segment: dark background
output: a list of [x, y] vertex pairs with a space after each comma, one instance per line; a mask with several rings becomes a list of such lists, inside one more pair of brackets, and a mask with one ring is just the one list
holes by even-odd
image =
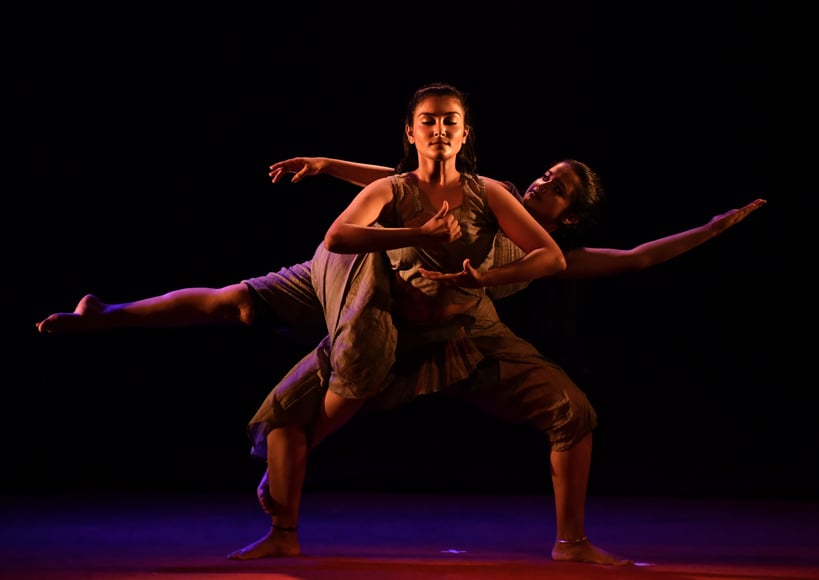
[[[93, 292], [108, 302], [127, 301], [189, 286], [221, 286], [310, 258], [325, 229], [357, 189], [321, 176], [295, 185], [269, 183], [267, 166], [295, 155], [326, 155], [394, 166], [400, 156], [404, 105], [415, 88], [434, 79], [451, 82], [470, 93], [481, 173], [525, 186], [558, 159], [572, 156], [592, 164], [603, 178], [611, 201], [589, 245], [624, 248], [706, 222], [712, 216], [764, 196], [769, 203], [735, 228], [686, 255], [648, 271], [569, 285], [538, 281], [526, 292], [498, 304], [506, 321], [545, 352], [564, 363], [595, 404], [599, 415], [590, 494], [816, 497], [817, 471], [816, 289], [816, 18], [793, 3], [540, 3], [529, 8], [506, 2], [485, 9], [448, 3], [408, 4], [382, 10], [313, 6], [263, 8], [142, 3], [91, 10], [76, 7], [7, 12], [4, 52], [6, 82], [5, 281], [7, 313], [2, 418], [3, 488], [10, 490], [253, 490], [263, 468], [249, 457], [244, 425], [275, 382], [307, 348], [257, 330], [207, 328], [124, 331], [68, 336], [37, 336], [32, 325], [53, 311], [70, 311], [83, 294]], [[315, 451], [306, 483], [312, 489], [526, 493], [551, 492], [543, 442], [525, 430], [492, 421], [449, 401], [423, 399], [393, 413], [357, 418]]]

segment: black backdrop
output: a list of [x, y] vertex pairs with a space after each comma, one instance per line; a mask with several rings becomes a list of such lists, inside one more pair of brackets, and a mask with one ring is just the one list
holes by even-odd
[[[186, 286], [220, 286], [309, 258], [330, 221], [356, 189], [320, 176], [298, 184], [269, 184], [267, 165], [293, 155], [327, 155], [392, 165], [399, 159], [403, 106], [416, 86], [435, 79], [452, 82], [471, 94], [481, 173], [525, 185], [557, 159], [576, 156], [598, 169], [611, 200], [591, 243], [620, 248], [706, 222], [711, 216], [763, 196], [770, 202], [735, 229], [682, 257], [646, 272], [574, 284], [535, 283], [529, 291], [499, 304], [505, 320], [548, 354], [561, 360], [593, 400], [599, 415], [591, 493], [814, 496], [819, 480], [815, 463], [817, 398], [813, 369], [816, 283], [816, 47], [808, 13], [764, 2], [643, 5], [631, 3], [540, 4], [535, 8], [402, 5], [377, 16], [353, 7], [305, 9], [142, 5], [101, 10], [57, 8], [43, 13], [9, 12], [5, 53], [7, 89], [6, 254], [6, 373], [3, 404], [4, 486], [10, 489], [253, 489], [263, 467], [249, 458], [243, 426], [272, 385], [306, 351], [304, 346], [252, 330], [210, 328], [122, 331], [76, 336], [39, 336], [32, 324], [52, 311], [69, 310], [86, 291], [109, 301], [126, 301]], [[316, 450], [307, 486], [330, 489], [525, 493], [550, 491], [542, 442], [532, 435], [443, 400], [421, 401], [389, 414], [358, 418]]]

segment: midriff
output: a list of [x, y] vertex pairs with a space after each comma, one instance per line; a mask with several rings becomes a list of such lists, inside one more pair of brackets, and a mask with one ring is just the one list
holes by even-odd
[[448, 292], [440, 296], [430, 296], [396, 276], [399, 280], [393, 286], [393, 313], [396, 318], [407, 322], [420, 323], [446, 320], [465, 313], [472, 309], [478, 302], [478, 298], [465, 302], [452, 302], [448, 297]]

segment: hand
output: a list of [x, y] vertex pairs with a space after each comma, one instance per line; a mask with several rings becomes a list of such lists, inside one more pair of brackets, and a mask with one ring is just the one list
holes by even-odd
[[323, 172], [327, 165], [326, 159], [321, 157], [295, 157], [283, 161], [277, 162], [271, 165], [269, 175], [273, 184], [280, 181], [284, 175], [290, 173], [294, 174], [290, 181], [294, 184], [307, 176], [317, 175]]
[[423, 278], [437, 281], [447, 285], [474, 288], [479, 288], [483, 286], [482, 281], [482, 272], [472, 267], [468, 258], [463, 263], [463, 271], [455, 273], [445, 273], [430, 271], [423, 268], [419, 268], [419, 272]]
[[444, 201], [441, 208], [438, 213], [421, 226], [423, 241], [418, 244], [422, 247], [435, 247], [456, 240], [462, 236], [460, 225], [455, 217], [449, 213], [449, 209], [448, 202]]
[[715, 233], [720, 233], [745, 219], [749, 214], [758, 209], [768, 202], [764, 199], [760, 198], [740, 208], [730, 210], [722, 214], [715, 216], [710, 220], [709, 225]]

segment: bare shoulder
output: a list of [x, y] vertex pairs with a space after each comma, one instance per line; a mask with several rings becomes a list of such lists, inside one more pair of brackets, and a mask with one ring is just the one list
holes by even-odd
[[378, 178], [374, 180], [364, 187], [364, 189], [372, 189], [391, 188], [393, 176], [384, 176]]
[[483, 181], [487, 190], [493, 189], [494, 190], [508, 190], [507, 182], [502, 181], [494, 178], [482, 175], [477, 176]]
[[392, 180], [392, 176], [385, 176], [376, 179], [367, 185], [359, 192], [358, 197], [375, 198], [387, 200], [392, 198], [393, 188], [391, 180]]
[[514, 206], [516, 210], [522, 208], [521, 198], [514, 193], [504, 182], [489, 178], [484, 178], [485, 189], [487, 199], [490, 205], [494, 209], [505, 207]]
[[500, 180], [486, 176], [480, 175], [480, 177], [484, 182], [488, 195], [511, 195], [519, 201], [522, 199], [515, 185], [510, 181]]

